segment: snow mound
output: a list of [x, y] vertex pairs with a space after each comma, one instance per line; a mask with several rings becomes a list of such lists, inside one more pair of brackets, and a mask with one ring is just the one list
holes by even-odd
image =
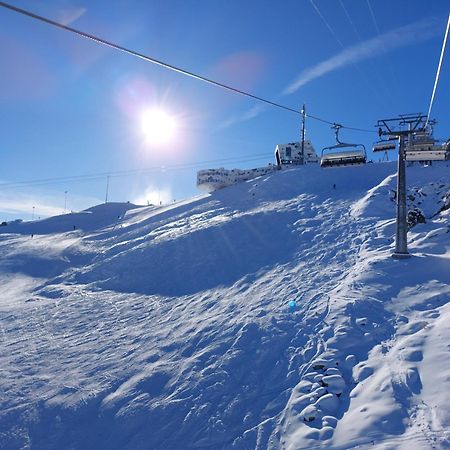
[[[106, 203], [92, 207], [80, 212], [73, 212], [35, 221], [21, 222], [12, 222], [5, 226], [0, 228], [0, 233], [9, 233], [31, 235], [47, 234], [68, 232], [77, 230], [86, 231], [94, 231], [110, 225], [114, 225], [120, 222], [128, 211], [135, 209], [144, 207], [128, 203]], [[154, 209], [157, 207], [151, 206], [144, 209]]]

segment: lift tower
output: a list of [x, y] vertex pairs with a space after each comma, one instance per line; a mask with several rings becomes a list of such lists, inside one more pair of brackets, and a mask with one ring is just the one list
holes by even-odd
[[405, 145], [412, 134], [420, 129], [424, 129], [426, 125], [427, 115], [420, 114], [414, 114], [400, 115], [398, 118], [378, 120], [377, 125], [380, 138], [385, 135], [390, 139], [399, 139], [398, 154], [397, 187], [396, 202], [396, 232], [395, 251], [391, 256], [397, 259], [404, 259], [410, 257], [407, 247], [407, 219], [406, 194]]

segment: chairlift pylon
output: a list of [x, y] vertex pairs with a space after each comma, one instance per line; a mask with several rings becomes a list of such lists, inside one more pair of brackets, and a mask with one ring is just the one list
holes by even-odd
[[[365, 164], [367, 160], [366, 150], [364, 144], [358, 144], [346, 143], [339, 140], [339, 132], [342, 127], [342, 125], [334, 123], [331, 128], [335, 130], [336, 145], [325, 147], [322, 150], [321, 159], [320, 163], [321, 167], [328, 167], [341, 166]], [[348, 151], [340, 151], [343, 149], [350, 149], [356, 149]], [[332, 151], [334, 150], [340, 150], [338, 151]]]

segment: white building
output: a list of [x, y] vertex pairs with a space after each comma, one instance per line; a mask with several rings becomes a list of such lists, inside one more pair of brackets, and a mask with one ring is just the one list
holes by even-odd
[[244, 170], [238, 169], [227, 169], [223, 168], [202, 170], [197, 173], [197, 187], [201, 190], [208, 192], [211, 192], [237, 183], [245, 181], [270, 173], [278, 169], [278, 167], [274, 165], [269, 165], [265, 167]]
[[261, 168], [247, 169], [228, 169], [222, 168], [201, 170], [197, 174], [197, 186], [200, 190], [211, 192], [240, 182], [247, 181], [280, 169], [284, 166], [291, 165], [301, 165], [311, 163], [318, 163], [319, 159], [310, 141], [305, 139], [304, 146], [304, 153], [303, 155], [301, 143], [297, 142], [286, 144], [280, 144], [276, 146], [275, 155], [277, 165], [269, 165]]
[[276, 162], [279, 167], [286, 165], [302, 165], [310, 163], [319, 163], [319, 158], [315, 150], [310, 141], [307, 138], [304, 142], [304, 152], [302, 152], [302, 146], [301, 142], [296, 142], [285, 144], [280, 144], [276, 146], [275, 153]]

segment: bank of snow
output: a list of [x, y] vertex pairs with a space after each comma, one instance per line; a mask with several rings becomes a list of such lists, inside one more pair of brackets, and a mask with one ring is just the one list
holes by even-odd
[[[409, 233], [413, 258], [404, 262], [392, 260], [395, 176], [395, 164], [370, 164], [360, 167], [324, 170], [314, 166], [279, 172], [202, 197], [163, 208], [118, 209], [112, 205], [83, 216], [84, 224], [73, 229], [65, 216], [42, 221], [31, 239], [29, 224], [22, 224], [0, 236], [3, 291], [0, 295], [2, 351], [0, 355], [0, 448], [154, 449], [197, 448], [346, 448], [358, 446], [437, 448], [449, 448], [448, 383], [450, 372], [447, 324], [449, 317], [449, 210], [445, 207], [450, 189], [447, 165], [408, 168], [411, 202], [422, 209], [427, 222], [415, 226]], [[297, 302], [294, 310], [287, 305], [292, 299]]]

